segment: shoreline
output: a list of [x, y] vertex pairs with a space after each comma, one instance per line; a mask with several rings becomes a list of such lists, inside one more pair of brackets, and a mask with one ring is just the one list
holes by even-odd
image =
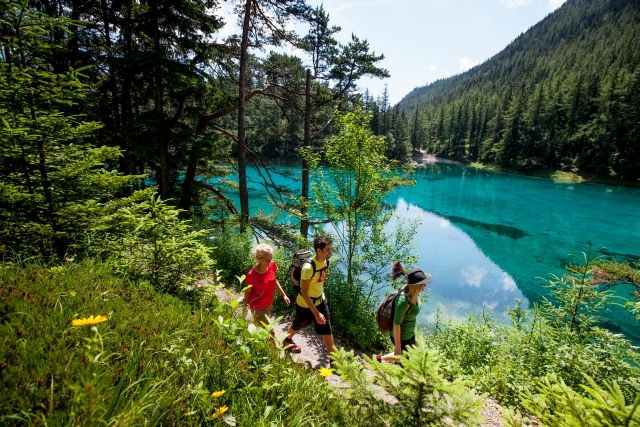
[[[414, 167], [420, 168], [435, 164], [452, 164], [469, 167], [475, 167], [470, 163], [466, 163], [437, 156], [433, 154], [429, 154], [422, 152], [414, 152], [411, 158]], [[595, 184], [619, 186], [634, 188], [640, 188], [640, 180], [636, 181], [622, 181], [616, 180], [610, 177], [603, 177], [591, 174], [580, 174], [579, 172], [575, 175], [582, 178], [583, 182], [569, 182], [564, 184], [574, 184], [578, 183], [587, 184]], [[559, 172], [556, 170], [544, 169], [540, 169], [528, 171], [524, 171], [505, 169], [489, 164], [482, 164], [486, 170], [498, 173], [503, 173], [554, 180], [552, 174]]]

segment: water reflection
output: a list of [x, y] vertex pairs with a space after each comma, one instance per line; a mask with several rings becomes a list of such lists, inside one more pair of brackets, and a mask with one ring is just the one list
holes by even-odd
[[526, 308], [527, 299], [518, 288], [514, 279], [483, 253], [469, 236], [446, 219], [399, 198], [396, 207], [396, 214], [402, 219], [419, 219], [420, 225], [416, 231], [417, 238], [415, 243], [419, 266], [431, 272], [434, 278], [433, 282], [428, 288], [428, 296], [425, 309], [421, 311], [419, 322], [423, 324], [432, 321], [437, 310], [446, 317], [465, 318], [474, 313], [488, 312], [499, 321], [508, 321], [507, 310], [515, 305], [518, 298]]

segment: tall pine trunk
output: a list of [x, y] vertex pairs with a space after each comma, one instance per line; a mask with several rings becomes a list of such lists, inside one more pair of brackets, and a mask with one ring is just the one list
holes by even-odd
[[165, 123], [163, 105], [163, 88], [162, 69], [161, 65], [163, 58], [160, 43], [160, 31], [158, 19], [158, 7], [156, 2], [151, 2], [152, 8], [152, 18], [155, 62], [154, 65], [154, 105], [156, 120], [156, 134], [159, 142], [160, 156], [160, 195], [165, 198], [170, 194], [169, 181], [169, 146], [167, 133], [165, 127]]
[[[309, 163], [303, 155], [302, 160], [302, 182], [301, 195], [302, 201], [301, 214], [300, 233], [305, 240], [308, 235], [309, 225], [307, 204], [309, 199]], [[305, 106], [304, 123], [304, 138], [303, 147], [306, 148], [310, 146], [311, 93], [311, 70], [307, 68], [306, 77]]]
[[240, 56], [239, 83], [238, 125], [238, 164], [239, 186], [240, 208], [241, 219], [240, 228], [242, 232], [245, 229], [249, 216], [248, 194], [246, 168], [246, 143], [245, 112], [246, 76], [248, 57], [248, 40], [250, 25], [252, 5], [252, 0], [246, 0], [244, 14]]

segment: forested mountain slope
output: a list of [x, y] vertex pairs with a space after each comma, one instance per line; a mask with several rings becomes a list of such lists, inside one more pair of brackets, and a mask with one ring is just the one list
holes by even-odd
[[560, 8], [517, 38], [502, 51], [484, 63], [462, 74], [415, 89], [399, 103], [399, 107], [410, 119], [412, 146], [425, 148], [432, 153], [464, 161], [479, 161], [516, 169], [551, 168], [565, 168], [630, 180], [638, 179], [640, 174], [640, 3], [634, 0], [569, 0]]

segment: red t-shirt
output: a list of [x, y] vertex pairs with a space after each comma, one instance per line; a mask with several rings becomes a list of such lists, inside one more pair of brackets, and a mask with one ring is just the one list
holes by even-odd
[[247, 285], [253, 285], [249, 297], [249, 307], [255, 310], [262, 310], [271, 306], [274, 297], [276, 282], [276, 273], [278, 269], [277, 264], [272, 261], [269, 265], [266, 272], [261, 274], [257, 272], [252, 267], [247, 274], [245, 281]]

